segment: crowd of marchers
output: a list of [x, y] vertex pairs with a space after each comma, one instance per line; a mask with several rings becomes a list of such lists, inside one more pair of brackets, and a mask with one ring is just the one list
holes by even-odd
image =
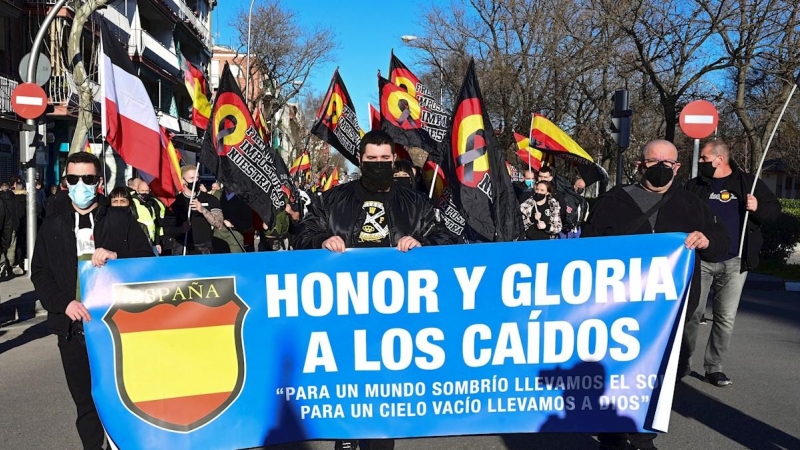
[[[57, 337], [68, 385], [77, 408], [77, 429], [85, 449], [104, 448], [104, 433], [91, 396], [91, 377], [83, 333], [83, 322], [93, 319], [81, 302], [77, 272], [78, 260], [91, 260], [95, 266], [104, 266], [109, 259], [226, 252], [320, 249], [343, 253], [348, 248], [393, 247], [405, 253], [421, 246], [456, 244], [464, 240], [449, 233], [412, 163], [396, 160], [394, 141], [383, 131], [371, 131], [363, 137], [359, 148], [360, 178], [320, 194], [304, 190], [298, 183], [295, 197], [268, 223], [254, 221], [253, 210], [235, 193], [216, 182], [207, 187], [199, 182], [196, 167], [188, 166], [182, 171], [183, 187], [169, 207], [151, 195], [149, 184], [136, 178], [104, 195], [97, 193], [102, 184], [99, 159], [88, 153], [70, 154], [61, 186], [44, 205], [43, 220], [35, 245], [31, 276], [38, 296], [48, 313], [48, 327]], [[718, 388], [732, 386], [732, 380], [723, 373], [723, 358], [730, 345], [736, 312], [747, 272], [758, 264], [762, 224], [775, 219], [780, 211], [780, 204], [764, 183], [735, 166], [727, 145], [719, 140], [707, 142], [700, 155], [699, 176], [680, 187], [674, 180], [680, 168], [677, 149], [671, 142], [658, 140], [644, 145], [637, 165], [638, 181], [630, 185], [617, 186], [598, 198], [590, 213], [583, 180], [556, 177], [549, 167], [524, 171], [524, 181], [514, 183], [525, 232], [519, 239], [542, 240], [675, 232], [687, 233], [685, 246], [696, 251], [696, 262], [686, 312], [686, 321], [678, 377], [691, 374], [691, 361], [707, 299], [713, 303], [711, 333], [702, 356], [703, 378]], [[600, 448], [654, 449], [655, 433], [600, 434]], [[336, 449], [392, 449], [393, 440], [359, 441], [355, 439], [335, 441]], [[741, 257], [739, 251], [741, 238], [745, 240]]]

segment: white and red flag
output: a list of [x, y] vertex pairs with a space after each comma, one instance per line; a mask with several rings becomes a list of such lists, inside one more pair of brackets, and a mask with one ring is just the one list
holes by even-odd
[[101, 58], [99, 79], [104, 95], [101, 114], [102, 126], [108, 143], [113, 147], [126, 163], [148, 174], [159, 174], [160, 136], [159, 124], [152, 103], [142, 82], [139, 78], [135, 68], [128, 55], [116, 39], [111, 36], [105, 23], [101, 23]]

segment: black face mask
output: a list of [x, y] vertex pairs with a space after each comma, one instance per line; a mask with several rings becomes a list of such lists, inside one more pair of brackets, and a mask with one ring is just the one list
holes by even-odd
[[546, 194], [540, 193], [534, 193], [531, 197], [535, 200], [533, 201], [539, 202], [545, 199], [546, 198]]
[[715, 173], [716, 169], [711, 161], [705, 162], [698, 162], [698, 172], [702, 177], [707, 178], [712, 178]]
[[151, 194], [137, 194], [142, 201], [145, 202], [149, 201], [151, 197]]
[[413, 189], [413, 179], [409, 177], [394, 177], [394, 182], [399, 185], [409, 189]]
[[361, 166], [361, 178], [363, 186], [371, 191], [384, 191], [390, 188], [393, 181], [393, 161], [387, 161], [374, 162], [370, 161], [366, 162], [362, 161]]
[[669, 167], [662, 161], [644, 170], [644, 177], [653, 187], [658, 188], [664, 187], [672, 181], [674, 174], [672, 168]]
[[[200, 188], [201, 184], [198, 180], [198, 182], [194, 183], [194, 193], [196, 194], [200, 192]], [[186, 183], [184, 180], [185, 185], [187, 190], [192, 190], [192, 183]]]
[[580, 195], [582, 195], [585, 191], [585, 189], [583, 188], [578, 188], [577, 190], [576, 188], [576, 193]]

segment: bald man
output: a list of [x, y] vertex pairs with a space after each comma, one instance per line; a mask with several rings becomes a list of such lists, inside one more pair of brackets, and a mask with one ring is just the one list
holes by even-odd
[[[674, 183], [674, 178], [680, 168], [677, 150], [673, 144], [664, 140], [654, 140], [644, 145], [637, 167], [640, 177], [639, 182], [628, 186], [617, 186], [599, 198], [588, 220], [583, 227], [583, 237], [680, 232], [688, 233], [685, 243], [686, 248], [695, 250], [702, 259], [713, 259], [727, 252], [729, 241], [726, 229], [716, 219], [710, 208], [702, 200]], [[635, 449], [654, 449], [655, 433], [637, 433], [621, 434], [598, 434], [602, 449], [625, 449], [628, 441]], [[691, 284], [685, 318], [691, 318], [699, 302], [700, 283], [696, 282]], [[678, 376], [687, 376], [689, 367], [688, 355], [683, 342]], [[694, 266], [693, 279], [700, 281], [700, 263]]]

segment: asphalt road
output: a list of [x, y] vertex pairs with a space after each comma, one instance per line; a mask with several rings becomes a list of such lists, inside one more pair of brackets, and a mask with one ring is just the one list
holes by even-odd
[[[800, 449], [800, 293], [776, 291], [745, 291], [738, 315], [731, 349], [727, 356], [724, 371], [734, 382], [733, 387], [720, 389], [703, 382], [697, 373], [678, 384], [669, 433], [659, 436], [655, 443], [662, 449]], [[75, 411], [67, 389], [54, 336], [47, 336], [41, 316], [31, 320], [0, 328], [0, 449], [77, 449], [81, 446], [74, 427]], [[552, 434], [480, 436], [397, 440], [396, 450], [427, 449], [431, 450], [458, 449], [470, 450], [585, 449], [598, 448], [594, 437], [587, 435]], [[270, 449], [293, 449], [332, 450], [332, 442], [309, 442], [277, 446]], [[701, 326], [699, 348], [704, 345], [710, 326]], [[695, 362], [696, 370], [702, 372], [701, 356], [697, 354]]]

